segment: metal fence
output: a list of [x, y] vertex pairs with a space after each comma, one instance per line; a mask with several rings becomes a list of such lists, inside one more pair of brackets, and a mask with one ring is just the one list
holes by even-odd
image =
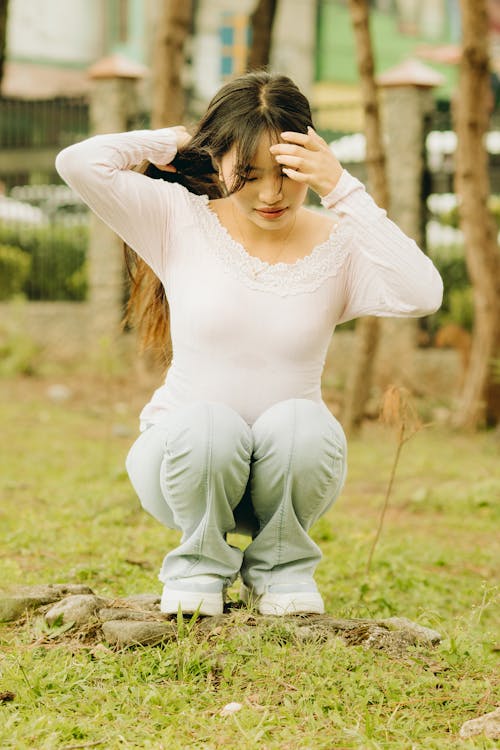
[[59, 149], [87, 136], [89, 132], [89, 103], [83, 98], [45, 100], [21, 100], [3, 97], [0, 101], [0, 274], [9, 279], [8, 290], [0, 290], [0, 297], [21, 292], [30, 300], [83, 300], [86, 294], [85, 259], [88, 231], [88, 211], [61, 181], [53, 164]]
[[79, 137], [84, 137], [89, 131], [89, 109], [87, 100], [83, 98], [58, 98], [50, 100], [24, 100], [6, 97], [0, 100], [0, 149], [7, 149], [50, 147], [63, 147]]

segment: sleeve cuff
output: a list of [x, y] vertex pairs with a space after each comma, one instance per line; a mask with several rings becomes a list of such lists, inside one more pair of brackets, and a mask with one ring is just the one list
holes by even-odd
[[336, 186], [326, 195], [321, 198], [321, 204], [328, 209], [332, 208], [340, 201], [344, 199], [354, 191], [360, 188], [365, 189], [363, 183], [352, 175], [344, 168]]

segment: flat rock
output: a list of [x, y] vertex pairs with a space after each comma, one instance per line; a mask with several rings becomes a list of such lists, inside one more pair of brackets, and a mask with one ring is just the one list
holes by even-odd
[[162, 614], [158, 611], [130, 609], [126, 607], [113, 606], [100, 609], [98, 613], [98, 617], [101, 622], [124, 620], [137, 621], [158, 621], [168, 617]]
[[136, 594], [120, 599], [119, 601], [127, 606], [136, 608], [142, 610], [159, 610], [161, 597], [155, 594]]
[[102, 630], [104, 637], [108, 643], [122, 647], [126, 646], [143, 645], [155, 645], [167, 641], [175, 640], [177, 637], [177, 626], [175, 622], [171, 621], [160, 622], [146, 621], [112, 620], [103, 623]]
[[[421, 643], [425, 645], [436, 645], [442, 639], [439, 633], [419, 625], [406, 618], [389, 618], [385, 620], [351, 619], [336, 619], [326, 615], [311, 615], [309, 616], [292, 616], [284, 619], [288, 624], [293, 621], [298, 639], [325, 641], [325, 636], [332, 635], [341, 637], [349, 645], [360, 645], [364, 648], [378, 650], [383, 650], [395, 656], [401, 656], [407, 651], [409, 647]], [[304, 636], [300, 635], [302, 630], [306, 630]]]
[[88, 586], [76, 584], [48, 584], [46, 585], [28, 586], [18, 587], [8, 594], [0, 594], [0, 621], [12, 621], [18, 619], [23, 616], [26, 611], [34, 610], [42, 606], [56, 602], [69, 595], [86, 594], [93, 594], [92, 590]]
[[403, 656], [410, 646], [415, 645], [415, 640], [414, 635], [405, 630], [390, 630], [376, 625], [368, 631], [367, 636], [362, 642], [363, 648], [368, 649], [382, 650], [394, 656]]
[[465, 739], [482, 734], [489, 739], [500, 739], [500, 706], [493, 711], [471, 720], [466, 721], [462, 726], [459, 733], [460, 738]]
[[388, 625], [391, 630], [396, 630], [403, 631], [414, 638], [415, 642], [428, 643], [435, 646], [441, 642], [441, 634], [437, 631], [420, 625], [404, 617], [391, 617], [380, 621], [383, 625]]
[[59, 618], [64, 623], [72, 622], [78, 626], [86, 624], [91, 618], [95, 616], [96, 612], [109, 602], [106, 600], [94, 595], [71, 595], [54, 604], [45, 614], [45, 619], [48, 624], [52, 626]]

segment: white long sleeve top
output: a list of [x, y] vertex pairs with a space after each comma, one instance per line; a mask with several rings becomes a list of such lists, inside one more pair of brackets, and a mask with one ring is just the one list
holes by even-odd
[[149, 264], [164, 285], [170, 308], [173, 357], [164, 382], [141, 412], [141, 429], [160, 420], [177, 407], [200, 400], [223, 402], [237, 411], [250, 424], [273, 403], [291, 398], [302, 398], [321, 403], [321, 377], [331, 336], [337, 324], [363, 315], [415, 317], [433, 313], [442, 303], [442, 281], [431, 261], [387, 216], [366, 192], [362, 183], [344, 170], [334, 189], [322, 199], [322, 205], [335, 213], [337, 221], [328, 239], [295, 263], [267, 263], [249, 253], [227, 231], [209, 205], [207, 195], [194, 195], [182, 186], [146, 177], [130, 168], [146, 160], [159, 164], [168, 163], [176, 154], [175, 132], [167, 129], [96, 136], [63, 150], [55, 160], [58, 172], [100, 218]]

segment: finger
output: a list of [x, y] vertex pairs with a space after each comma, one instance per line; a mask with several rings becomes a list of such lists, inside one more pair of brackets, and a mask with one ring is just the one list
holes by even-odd
[[303, 171], [306, 166], [305, 160], [301, 157], [290, 155], [286, 155], [276, 155], [275, 159], [278, 163], [294, 169]]
[[317, 143], [319, 147], [320, 146], [324, 146], [328, 147], [328, 145], [324, 139], [311, 127], [309, 125], [308, 129], [308, 133], [313, 140], [313, 142]]
[[298, 182], [305, 183], [309, 183], [310, 176], [303, 173], [287, 167], [283, 167], [282, 172], [288, 177]]
[[295, 132], [287, 132], [280, 133], [281, 138], [285, 141], [299, 145], [312, 150], [318, 150], [318, 146], [317, 141], [308, 134], [306, 134]]
[[276, 156], [279, 155], [286, 155], [299, 156], [308, 154], [308, 149], [302, 146], [292, 144], [278, 143], [270, 147], [271, 153]]

